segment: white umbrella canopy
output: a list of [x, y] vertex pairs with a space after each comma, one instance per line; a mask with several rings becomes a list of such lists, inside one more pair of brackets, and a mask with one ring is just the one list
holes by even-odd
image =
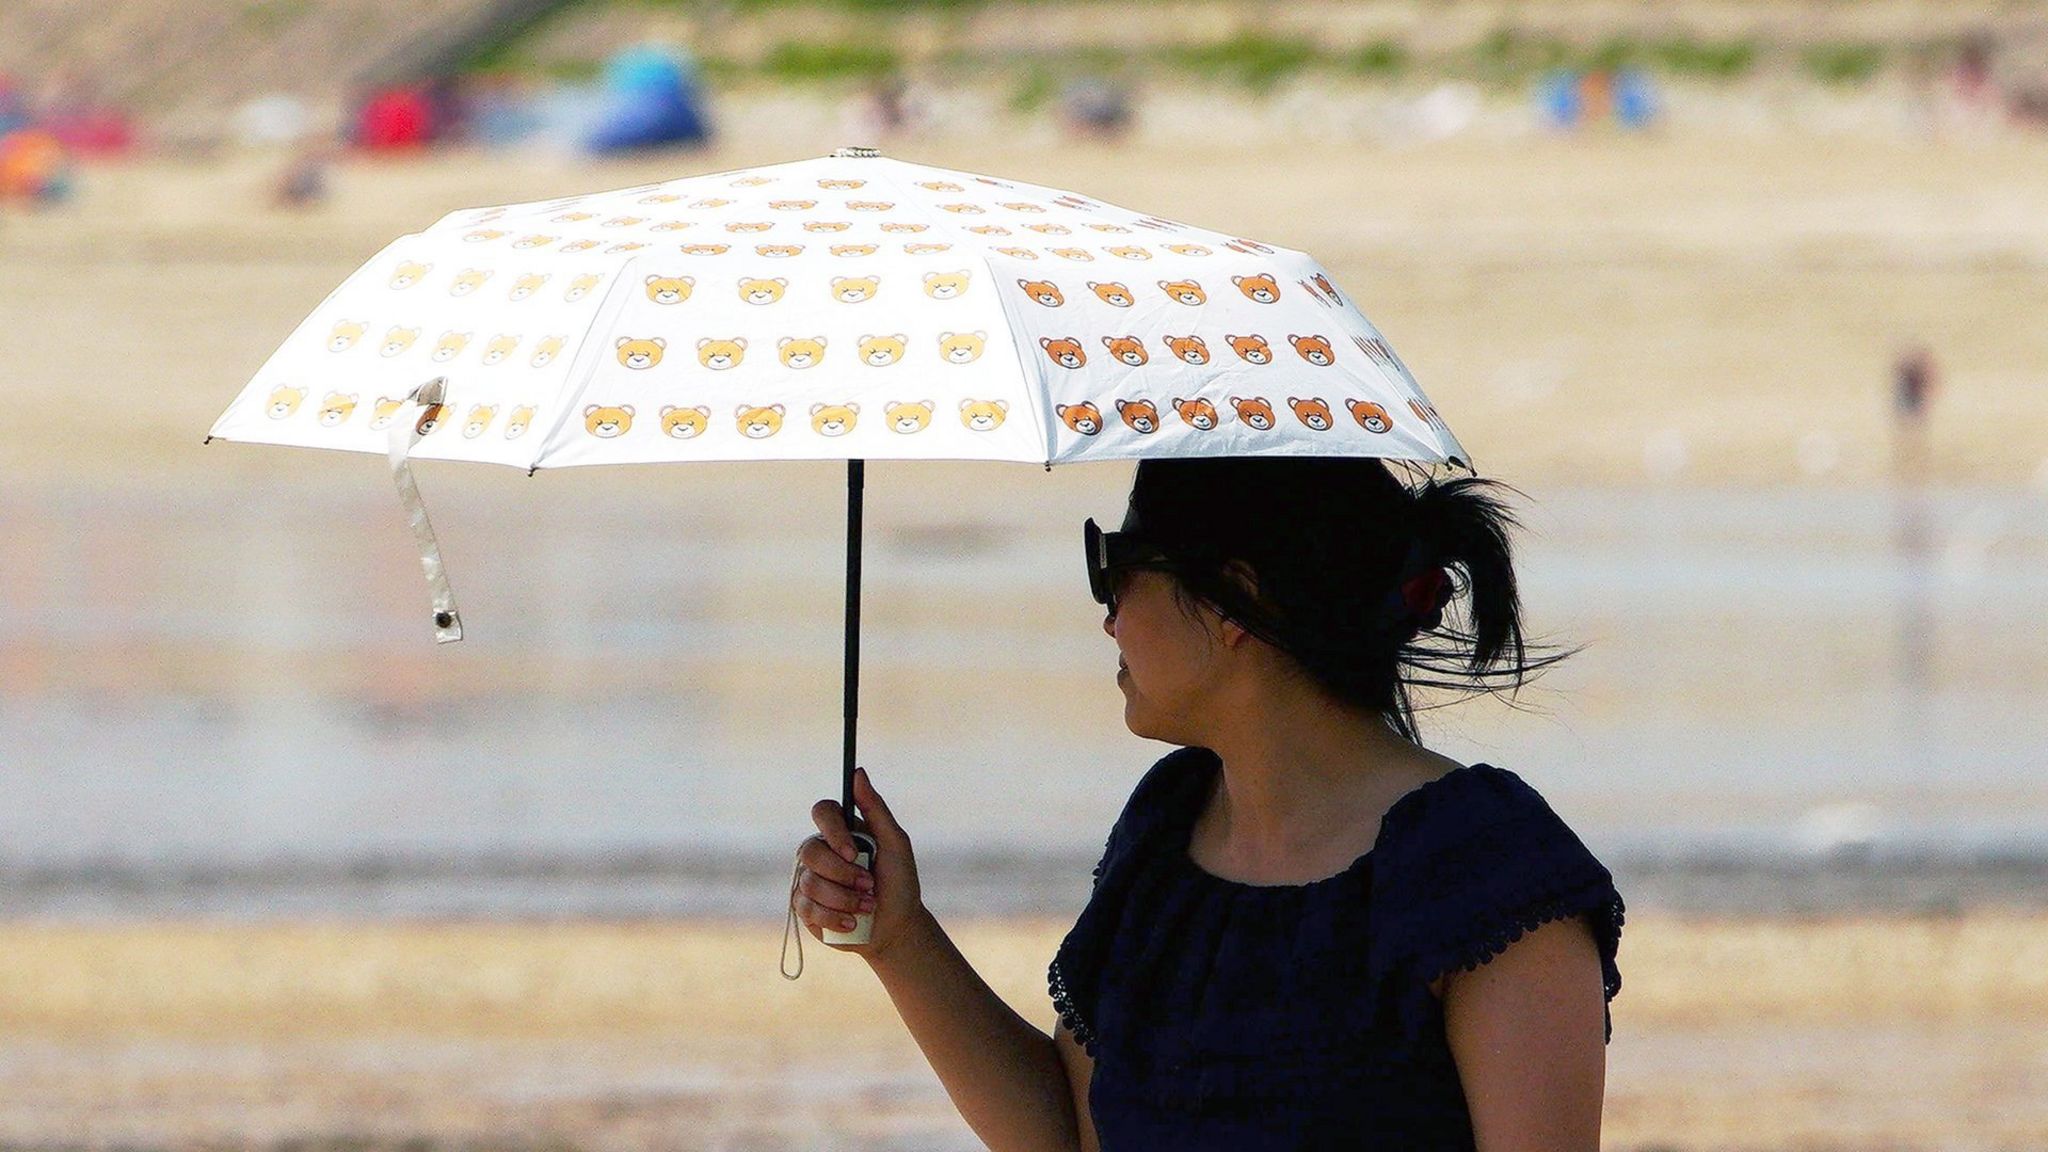
[[342, 284], [289, 336], [212, 428], [214, 438], [386, 453], [389, 427], [422, 383], [440, 378], [446, 393], [421, 413], [408, 455], [539, 468], [588, 464], [751, 459], [985, 459], [1050, 463], [1127, 457], [1281, 454], [1374, 455], [1468, 468], [1470, 459], [1381, 334], [1308, 255], [1106, 204], [1076, 193], [883, 158], [866, 150], [530, 204], [461, 210], [388, 246]]
[[[461, 622], [409, 458], [485, 461], [527, 468], [668, 461], [838, 459], [849, 461], [842, 807], [851, 814], [857, 708], [862, 468], [867, 459], [980, 459], [1044, 463], [1155, 456], [1312, 455], [1378, 456], [1471, 470], [1470, 459], [1381, 334], [1307, 255], [1044, 187], [881, 158], [873, 149], [841, 149], [832, 156], [548, 201], [459, 211], [386, 247], [341, 285], [286, 339], [213, 426], [211, 438], [387, 453], [432, 592], [437, 640], [460, 640]], [[858, 944], [868, 929], [862, 928], [826, 939]]]

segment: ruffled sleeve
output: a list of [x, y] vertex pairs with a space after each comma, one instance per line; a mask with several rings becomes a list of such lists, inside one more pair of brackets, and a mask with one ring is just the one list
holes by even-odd
[[[1477, 969], [1540, 924], [1569, 916], [1587, 916], [1599, 950], [1605, 1001], [1611, 1001], [1622, 985], [1616, 961], [1625, 904], [1608, 871], [1534, 789], [1510, 771], [1483, 763], [1455, 771], [1457, 787], [1426, 787], [1404, 798], [1397, 835], [1389, 836], [1376, 856], [1372, 887], [1372, 938], [1368, 950], [1369, 973], [1408, 1038], [1418, 1035], [1436, 1007], [1427, 985], [1446, 972]], [[1612, 1040], [1611, 1008], [1604, 1006], [1605, 1039]]]
[[1183, 748], [1160, 759], [1141, 779], [1109, 832], [1103, 855], [1095, 868], [1091, 898], [1048, 967], [1048, 987], [1060, 1020], [1092, 1057], [1096, 1053], [1095, 1008], [1111, 942], [1135, 860], [1156, 838], [1152, 831], [1168, 818], [1183, 786], [1198, 777], [1199, 757], [1214, 755], [1201, 749]]

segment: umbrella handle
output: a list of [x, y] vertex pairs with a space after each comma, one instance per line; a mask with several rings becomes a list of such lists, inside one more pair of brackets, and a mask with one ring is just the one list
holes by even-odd
[[[841, 931], [830, 929], [821, 929], [821, 937], [827, 944], [841, 944], [864, 945], [871, 942], [873, 913], [860, 913], [855, 916], [856, 927], [850, 931]], [[857, 850], [855, 861], [857, 865], [872, 872], [877, 853], [878, 846], [874, 837], [864, 832], [852, 832]]]

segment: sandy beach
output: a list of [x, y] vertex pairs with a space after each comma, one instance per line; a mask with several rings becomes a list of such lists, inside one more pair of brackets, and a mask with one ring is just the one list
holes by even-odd
[[[722, 1149], [976, 1147], [863, 962], [810, 944], [799, 982], [775, 973], [779, 927], [768, 923], [652, 922], [623, 924], [160, 924], [108, 927], [13, 924], [0, 930], [0, 1141], [15, 1147], [264, 1145], [425, 1142], [425, 1146]], [[1620, 953], [1625, 989], [1614, 1001], [1603, 1146], [1618, 1149], [2025, 1148], [2048, 1142], [2048, 918], [1983, 914], [1952, 918], [1727, 921], [1632, 915]], [[1027, 1019], [1051, 1027], [1043, 970], [1067, 924], [962, 922], [948, 929], [981, 973]]]
[[[275, 758], [267, 794], [274, 811], [323, 811], [282, 786], [307, 741], [357, 739], [398, 767], [334, 766], [328, 784], [382, 830], [411, 813], [373, 810], [432, 764], [453, 796], [491, 812], [505, 775], [474, 750], [475, 733], [562, 696], [668, 710], [687, 700], [778, 760], [837, 732], [837, 599], [761, 578], [780, 528], [840, 499], [835, 469], [723, 469], [545, 474], [421, 469], [482, 612], [471, 652], [438, 657], [414, 625], [418, 574], [376, 458], [200, 443], [205, 430], [294, 324], [383, 243], [460, 207], [521, 201], [820, 154], [842, 143], [832, 114], [735, 108], [719, 150], [615, 162], [477, 152], [337, 164], [328, 203], [293, 215], [263, 206], [280, 158], [127, 162], [88, 169], [76, 202], [42, 214], [0, 213], [0, 507], [0, 623], [0, 679], [48, 753], [148, 765], [178, 731], [226, 762]], [[1387, 334], [1485, 473], [1527, 489], [1696, 489], [1708, 504], [1733, 487], [1879, 489], [1889, 476], [1891, 362], [1906, 343], [1925, 341], [1942, 375], [1927, 435], [1930, 480], [2048, 494], [2048, 141], [1748, 133], [1736, 128], [1629, 138], [1484, 135], [1349, 151], [1243, 135], [1207, 154], [1145, 143], [1119, 150], [1038, 134], [906, 143], [892, 155], [1035, 181], [1311, 252]], [[776, 975], [779, 923], [721, 921], [92, 923], [0, 920], [0, 1148], [973, 1149], [974, 1143], [863, 964], [811, 943], [801, 982]], [[1609, 1055], [1605, 1146], [1624, 1150], [2048, 1148], [2048, 916], [1983, 912], [1938, 918], [1702, 919], [1631, 909]], [[1674, 767], [1762, 764], [1751, 776], [1698, 774], [1686, 812], [1755, 813], [1765, 749], [1794, 758], [1822, 714], [1839, 732], [1942, 731], [1878, 694], [1901, 641], [1839, 585], [1795, 573], [1753, 595], [1782, 614], [1617, 562], [1537, 598], [1546, 624], [1574, 613], [1638, 644], [1560, 684], [1588, 722], [1544, 751], [1559, 761], [1649, 732]], [[992, 623], [979, 585], [910, 582], [937, 540], [1021, 582], [986, 535], [1019, 472], [950, 465], [874, 478], [876, 582], [921, 590], [870, 604], [872, 732], [917, 750], [946, 735], [972, 752], [1039, 741], [1047, 712], [1121, 735], [1093, 648], [1008, 672], [932, 670], [966, 628], [1013, 649], [1008, 627], [1102, 643], [1080, 587], [1018, 585], [1049, 610]], [[1927, 649], [1924, 683], [1953, 689], [1948, 731], [1990, 731], [2037, 704], [2039, 618], [2025, 602]], [[1050, 1026], [1044, 965], [1071, 920], [948, 924], [984, 976], [1029, 1019]], [[744, 634], [695, 665], [696, 620], [653, 613], [642, 635], [604, 614], [626, 594], [669, 605], [698, 595], [734, 620], [797, 603], [783, 648]], [[1804, 523], [1726, 539], [1835, 574], [1883, 532]], [[617, 526], [657, 515], [683, 539], [760, 553], [704, 587], [652, 581], [698, 570]], [[660, 776], [701, 733], [651, 722], [621, 756], [679, 811], [708, 807]], [[2014, 602], [1971, 576], [2005, 528], [1964, 519], [1943, 611]], [[1104, 475], [1034, 469], [1033, 514], [1097, 515]], [[573, 779], [506, 808], [505, 827], [588, 814]], [[2041, 792], [2017, 771], [1982, 807], [2026, 820]], [[142, 713], [132, 744], [86, 745], [88, 716]], [[466, 760], [420, 735], [469, 707]], [[1915, 813], [1941, 801], [1917, 779], [1868, 794]], [[620, 544], [607, 565], [528, 543], [540, 538]], [[788, 567], [831, 579], [838, 546], [829, 535]], [[1506, 763], [1537, 760], [1531, 726], [1500, 737]], [[933, 767], [903, 793], [937, 797], [951, 777]], [[1838, 741], [1811, 757], [1867, 763], [1863, 745]], [[1617, 517], [1615, 555], [1649, 530]], [[506, 758], [542, 756], [513, 728]], [[523, 583], [525, 550], [555, 561]], [[181, 828], [211, 829], [212, 800]], [[602, 499], [611, 521], [572, 519]]]

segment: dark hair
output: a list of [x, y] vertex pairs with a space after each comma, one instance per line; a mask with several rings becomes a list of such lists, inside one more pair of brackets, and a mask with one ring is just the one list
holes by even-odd
[[[1403, 738], [1418, 742], [1411, 687], [1490, 693], [1518, 688], [1533, 675], [1577, 650], [1532, 658], [1524, 644], [1508, 534], [1520, 524], [1489, 489], [1509, 486], [1469, 476], [1408, 486], [1378, 457], [1264, 457], [1146, 459], [1137, 465], [1126, 526], [1168, 554], [1178, 591], [1210, 606], [1286, 654], [1335, 698], [1383, 717]], [[1436, 626], [1400, 599], [1399, 582], [1433, 557], [1450, 575], [1450, 601]], [[1250, 569], [1252, 589], [1230, 572], [1233, 563]]]

